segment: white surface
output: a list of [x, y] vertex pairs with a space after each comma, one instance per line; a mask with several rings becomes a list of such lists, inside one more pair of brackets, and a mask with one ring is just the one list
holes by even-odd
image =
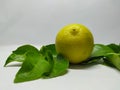
[[7, 57], [11, 52], [13, 50], [15, 50], [18, 45], [14, 45], [10, 46], [4, 46], [0, 47], [1, 52], [0, 53], [0, 60], [1, 58], [0, 65], [0, 90], [120, 90], [120, 72], [115, 69], [101, 65], [90, 66], [86, 67], [80, 66], [73, 66], [73, 68], [68, 69], [68, 73], [62, 76], [56, 78], [50, 79], [40, 79], [33, 81], [22, 83], [14, 84], [13, 82], [15, 75], [19, 68], [20, 67], [3, 67], [4, 64]]
[[0, 0], [0, 45], [11, 44], [21, 44], [28, 43], [39, 44], [54, 43], [54, 41], [56, 34], [63, 26], [68, 24], [71, 23], [81, 23], [87, 26], [92, 32], [94, 36], [95, 42], [96, 43], [111, 43], [111, 42], [115, 43], [119, 43], [120, 33], [120, 0]]

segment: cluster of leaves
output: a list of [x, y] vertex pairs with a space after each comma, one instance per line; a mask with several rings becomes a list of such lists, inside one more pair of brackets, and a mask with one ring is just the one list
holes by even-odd
[[25, 81], [29, 81], [41, 78], [51, 78], [56, 77], [62, 75], [66, 73], [69, 65], [69, 61], [61, 55], [58, 55], [55, 49], [55, 45], [53, 44], [49, 44], [51, 45], [41, 46], [43, 47], [39, 50], [33, 46], [31, 45], [24, 45], [19, 47], [14, 51], [12, 53], [7, 59], [5, 65], [3, 66], [5, 66], [10, 63], [15, 61], [20, 62], [22, 62], [21, 68], [19, 70], [16, 75], [15, 80], [14, 78], [14, 83], [25, 82]]
[[85, 65], [83, 64], [101, 64], [116, 68], [116, 69], [120, 70], [120, 43], [119, 45], [115, 44], [104, 45], [102, 44], [96, 44], [95, 43], [94, 48], [92, 52], [91, 56], [88, 60], [81, 63], [81, 64]]
[[[41, 46], [43, 47], [39, 50], [33, 46], [31, 45], [24, 45], [19, 47], [14, 51], [12, 53], [7, 59], [5, 65], [3, 66], [5, 66], [10, 63], [15, 61], [20, 62], [22, 62], [21, 68], [19, 70], [16, 75], [15, 80], [14, 78], [14, 83], [25, 82], [25, 81], [29, 81], [41, 78], [51, 78], [56, 77], [62, 75], [66, 73], [69, 66], [69, 62], [66, 58], [61, 55], [57, 54], [55, 47], [55, 44], [49, 44], [51, 45]], [[119, 70], [120, 70], [120, 45], [112, 44], [107, 45], [99, 44], [95, 44], [91, 55], [89, 59], [81, 63], [80, 64], [80, 65], [97, 64], [101, 64], [110, 66], [115, 68]]]

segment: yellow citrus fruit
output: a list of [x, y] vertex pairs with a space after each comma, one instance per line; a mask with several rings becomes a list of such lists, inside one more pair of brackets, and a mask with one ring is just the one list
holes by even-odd
[[67, 58], [68, 58], [69, 62], [75, 64], [79, 63], [88, 59], [90, 56], [93, 49], [94, 43], [93, 35], [92, 34], [88, 28], [81, 24], [70, 24], [66, 26], [61, 29], [58, 33], [56, 37], [55, 44], [55, 45], [57, 52], [61, 54]]

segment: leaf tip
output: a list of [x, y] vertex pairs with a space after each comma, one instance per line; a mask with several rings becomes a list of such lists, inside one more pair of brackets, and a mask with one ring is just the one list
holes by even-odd
[[2, 66], [5, 67], [6, 67], [7, 63], [6, 63]]

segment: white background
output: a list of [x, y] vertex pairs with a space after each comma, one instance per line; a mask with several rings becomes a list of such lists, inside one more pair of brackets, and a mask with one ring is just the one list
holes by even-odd
[[79, 23], [83, 24], [89, 28], [93, 34], [94, 36], [95, 43], [106, 43], [104, 44], [113, 43], [120, 43], [120, 0], [0, 0], [0, 90], [120, 90], [120, 73], [119, 71], [112, 68], [101, 65], [97, 65], [89, 67], [73, 67], [78, 69], [69, 69], [67, 74], [63, 76], [51, 79], [45, 80], [42, 79], [24, 83], [16, 84], [13, 83], [13, 80], [17, 71], [19, 67], [3, 67], [4, 64], [7, 57], [11, 52], [12, 50], [16, 49], [19, 45], [28, 44], [32, 44], [38, 46], [38, 47], [44, 44], [47, 44], [54, 43], [56, 35], [57, 32], [64, 26], [71, 23]]
[[45, 44], [54, 43], [55, 37], [56, 37], [56, 33], [64, 26], [71, 23], [81, 23], [88, 27], [92, 32], [94, 36], [95, 42], [96, 43], [119, 43], [120, 33], [120, 1], [118, 0], [0, 0], [0, 45], [19, 44], [27, 44], [25, 43], [34, 44], [39, 44], [37, 45]]

